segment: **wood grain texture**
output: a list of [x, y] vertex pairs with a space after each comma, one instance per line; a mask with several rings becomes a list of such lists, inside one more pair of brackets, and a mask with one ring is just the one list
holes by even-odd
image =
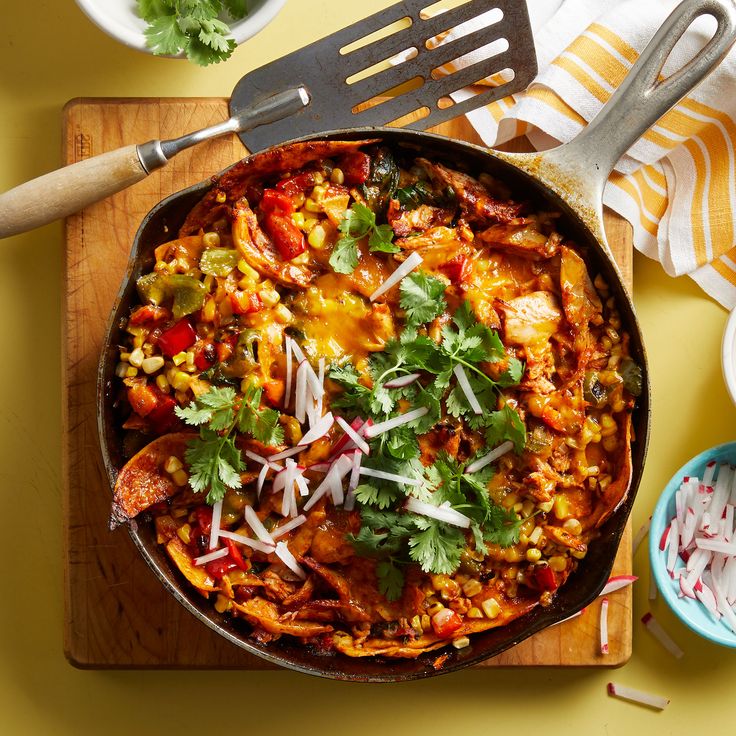
[[[107, 319], [115, 297], [137, 227], [149, 209], [165, 196], [204, 179], [242, 157], [245, 151], [235, 136], [204, 143], [179, 155], [168, 166], [131, 187], [67, 219], [64, 273], [63, 376], [65, 437], [63, 446], [65, 611], [64, 646], [67, 658], [76, 666], [94, 668], [221, 668], [270, 669], [274, 667], [221, 639], [174, 601], [143, 562], [123, 528], [109, 533], [107, 526], [111, 495], [102, 467], [97, 437], [95, 402], [96, 366]], [[224, 119], [228, 113], [225, 99], [189, 98], [185, 99], [79, 99], [65, 107], [65, 161], [71, 163], [134, 142], [170, 138]], [[632, 642], [632, 595], [629, 587], [610, 595], [609, 625], [611, 653], [604, 657], [599, 654], [598, 618], [600, 602], [595, 602], [582, 616], [546, 630], [479, 666], [567, 665], [572, 666], [618, 666], [630, 659]], [[630, 284], [632, 249], [629, 225], [614, 215], [607, 216], [608, 239]], [[463, 119], [441, 125], [436, 132], [479, 143], [468, 123]], [[631, 573], [631, 534], [628, 526], [613, 571], [617, 574]]]

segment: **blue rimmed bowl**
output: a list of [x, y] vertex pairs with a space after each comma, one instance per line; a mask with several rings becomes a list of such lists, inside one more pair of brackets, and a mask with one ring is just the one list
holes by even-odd
[[707, 464], [712, 461], [718, 464], [727, 463], [736, 466], [736, 442], [729, 442], [709, 449], [692, 458], [675, 473], [666, 486], [659, 499], [652, 516], [649, 539], [650, 564], [660, 593], [671, 609], [685, 625], [706, 639], [726, 647], [736, 648], [736, 635], [724, 620], [716, 621], [698, 600], [678, 596], [680, 589], [679, 583], [671, 578], [666, 568], [666, 554], [659, 549], [660, 540], [666, 528], [675, 514], [675, 494], [686, 475], [702, 478]]

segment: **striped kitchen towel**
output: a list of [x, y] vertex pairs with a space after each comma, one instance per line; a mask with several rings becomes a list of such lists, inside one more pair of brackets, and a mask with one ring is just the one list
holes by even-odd
[[[710, 77], [647, 132], [618, 164], [605, 191], [604, 201], [633, 225], [636, 249], [660, 262], [670, 276], [690, 275], [707, 293], [729, 309], [736, 308], [736, 237], [733, 214], [736, 209], [736, 50], [731, 54]], [[540, 72], [528, 90], [470, 113], [469, 119], [487, 145], [493, 146], [525, 133], [538, 150], [572, 139], [595, 115], [612, 94], [670, 11], [677, 5], [677, 0], [529, 0]], [[698, 19], [675, 48], [662, 71], [666, 76], [679, 68], [710, 39], [716, 23], [710, 17]]]

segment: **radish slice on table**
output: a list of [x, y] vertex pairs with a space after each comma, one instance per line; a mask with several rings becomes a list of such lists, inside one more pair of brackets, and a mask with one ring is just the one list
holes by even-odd
[[370, 295], [369, 300], [372, 302], [391, 288], [422, 263], [422, 257], [417, 251], [413, 251], [402, 264], [398, 266], [392, 274]]
[[608, 621], [608, 615], [609, 603], [608, 598], [604, 597], [601, 602], [600, 619], [600, 652], [605, 655], [609, 653]]
[[612, 682], [608, 682], [607, 689], [609, 695], [615, 697], [648, 706], [658, 710], [662, 710], [669, 704], [670, 700], [664, 697]]
[[662, 645], [667, 650], [677, 659], [681, 658], [684, 652], [662, 627], [649, 611], [641, 619], [645, 626]]
[[599, 595], [602, 596], [623, 588], [635, 582], [639, 577], [632, 575], [619, 575], [610, 577]]

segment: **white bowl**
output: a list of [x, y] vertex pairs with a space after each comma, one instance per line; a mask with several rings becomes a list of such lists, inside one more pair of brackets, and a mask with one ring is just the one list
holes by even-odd
[[[138, 14], [136, 0], [75, 0], [77, 4], [93, 23], [109, 35], [129, 47], [148, 53], [153, 53], [147, 45], [144, 32], [147, 24]], [[259, 32], [275, 17], [285, 4], [286, 0], [251, 0], [249, 13], [241, 20], [236, 21], [228, 20], [232, 35], [238, 45]], [[185, 54], [181, 53], [171, 58], [185, 58]]]
[[736, 308], [731, 313], [727, 321], [722, 342], [722, 370], [726, 386], [732, 400], [736, 405]]

